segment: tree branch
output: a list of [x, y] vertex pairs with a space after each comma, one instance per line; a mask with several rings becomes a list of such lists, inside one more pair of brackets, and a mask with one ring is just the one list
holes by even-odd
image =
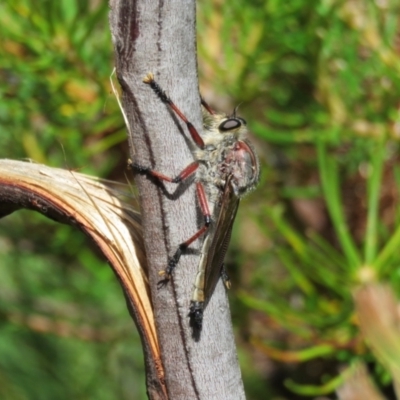
[[[194, 341], [189, 326], [188, 313], [200, 252], [189, 252], [182, 257], [171, 281], [165, 288], [157, 291], [157, 284], [160, 280], [159, 271], [164, 270], [177, 245], [191, 236], [198, 229], [199, 217], [193, 186], [165, 184], [165, 191], [146, 177], [138, 176], [136, 180], [140, 195], [145, 245], [149, 271], [149, 282], [168, 393], [170, 399], [236, 399], [245, 398], [235, 349], [228, 302], [223, 286], [219, 283], [205, 311], [203, 329], [200, 342]], [[173, 0], [156, 2], [115, 0], [111, 2], [110, 24], [115, 50], [117, 76], [121, 86], [123, 110], [129, 125], [129, 139], [131, 156], [138, 164], [151, 167], [170, 176], [175, 176], [194, 159], [190, 151], [187, 130], [142, 81], [147, 72], [153, 72], [156, 79], [200, 132], [202, 125], [200, 103], [198, 88], [195, 37], [195, 2]], [[199, 251], [201, 243], [199, 239], [192, 248]]]

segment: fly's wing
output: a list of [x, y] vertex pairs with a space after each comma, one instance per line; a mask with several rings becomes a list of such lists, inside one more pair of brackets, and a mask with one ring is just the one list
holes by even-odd
[[217, 282], [221, 275], [221, 270], [229, 244], [233, 225], [238, 208], [240, 199], [235, 194], [231, 184], [231, 177], [228, 177], [220, 202], [217, 222], [213, 231], [213, 236], [210, 240], [209, 247], [205, 260], [205, 283], [204, 287], [205, 299], [205, 305], [206, 305], [214, 290]]

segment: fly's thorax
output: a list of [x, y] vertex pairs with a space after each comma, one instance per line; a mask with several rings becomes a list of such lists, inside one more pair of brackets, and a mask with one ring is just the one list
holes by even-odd
[[210, 144], [206, 145], [203, 149], [199, 149], [194, 152], [194, 156], [199, 162], [199, 167], [196, 175], [196, 179], [201, 182], [202, 182], [205, 188], [209, 202], [214, 203], [218, 202], [220, 196], [225, 185], [228, 171], [224, 168], [226, 156], [234, 150], [236, 141], [234, 140], [224, 138], [217, 146]]
[[224, 161], [221, 167], [222, 168], [221, 175], [232, 176], [231, 180], [231, 184], [237, 197], [242, 197], [255, 188], [259, 180], [259, 163], [255, 152], [250, 143], [245, 140], [236, 142], [234, 146], [225, 154]]

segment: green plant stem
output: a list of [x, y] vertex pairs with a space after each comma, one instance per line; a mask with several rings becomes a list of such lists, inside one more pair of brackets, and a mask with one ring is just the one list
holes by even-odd
[[377, 272], [380, 272], [389, 260], [392, 255], [398, 253], [400, 245], [400, 227], [398, 227], [395, 231], [391, 238], [387, 243], [386, 245], [378, 255], [374, 263], [374, 267]]
[[330, 380], [324, 384], [319, 386], [313, 385], [301, 385], [296, 383], [289, 379], [286, 379], [284, 383], [289, 389], [298, 394], [309, 396], [316, 396], [330, 393], [342, 384], [353, 372], [355, 363], [347, 368], [339, 375]]

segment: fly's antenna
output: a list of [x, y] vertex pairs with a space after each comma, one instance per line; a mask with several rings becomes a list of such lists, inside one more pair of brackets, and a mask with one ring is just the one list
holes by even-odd
[[231, 117], [236, 118], [237, 116], [237, 112], [242, 103], [239, 103], [234, 109], [232, 114]]

